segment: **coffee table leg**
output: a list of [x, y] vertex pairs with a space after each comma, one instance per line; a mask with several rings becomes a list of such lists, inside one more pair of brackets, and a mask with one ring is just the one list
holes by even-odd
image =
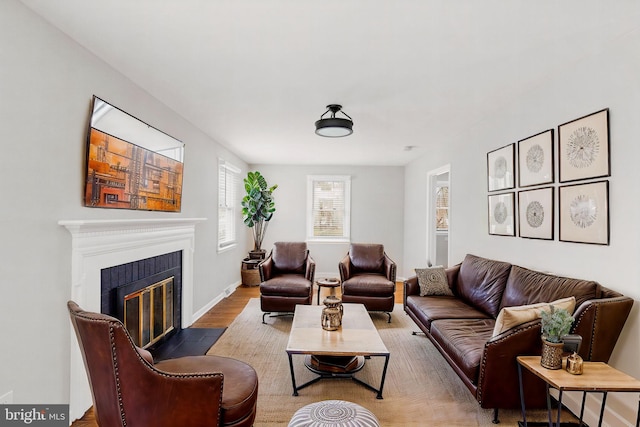
[[378, 389], [377, 399], [383, 399], [382, 393], [386, 376], [387, 369], [390, 355], [388, 354], [386, 355], [385, 356], [385, 362], [382, 374], [381, 382], [379, 390]]
[[293, 389], [293, 396], [298, 396], [298, 390], [296, 385], [294, 369], [293, 367], [292, 354], [288, 353], [291, 377]]

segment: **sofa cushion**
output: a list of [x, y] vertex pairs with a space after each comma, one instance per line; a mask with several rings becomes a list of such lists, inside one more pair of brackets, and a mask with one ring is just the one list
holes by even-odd
[[384, 273], [384, 247], [380, 244], [367, 244], [355, 243], [350, 245], [349, 254], [350, 260], [355, 272], [374, 272], [382, 274]]
[[425, 296], [444, 295], [453, 296], [453, 293], [450, 288], [449, 285], [444, 267], [440, 266], [424, 268], [416, 268], [415, 271], [420, 289], [420, 296]]
[[528, 305], [502, 308], [496, 320], [493, 335], [494, 336], [514, 327], [533, 320], [540, 318], [541, 311], [548, 310], [550, 305], [552, 305], [557, 308], [563, 308], [573, 314], [576, 302], [575, 297], [571, 297], [565, 298], [548, 303], [539, 303]]
[[437, 320], [432, 323], [430, 332], [433, 338], [453, 362], [463, 373], [468, 378], [471, 383], [476, 384], [479, 377], [479, 367], [485, 344], [490, 339], [494, 326], [494, 319], [489, 318], [487, 319], [447, 319]]
[[[458, 295], [471, 305], [483, 311], [490, 316], [494, 318], [498, 315], [502, 298], [511, 266], [509, 263], [487, 259], [468, 254], [463, 261], [460, 268], [456, 285]], [[511, 305], [524, 305], [522, 304], [508, 304]]]
[[432, 321], [442, 319], [485, 319], [490, 317], [485, 313], [480, 311], [475, 308], [470, 306], [458, 298], [449, 296], [435, 296], [421, 297], [415, 295], [411, 296], [407, 296], [406, 301], [407, 306], [427, 329], [429, 329]]
[[501, 306], [505, 307], [527, 305], [536, 303], [553, 301], [571, 296], [575, 296], [576, 300], [576, 306], [578, 307], [585, 301], [601, 297], [600, 285], [594, 281], [567, 278], [534, 271], [514, 265], [511, 269], [502, 298]]

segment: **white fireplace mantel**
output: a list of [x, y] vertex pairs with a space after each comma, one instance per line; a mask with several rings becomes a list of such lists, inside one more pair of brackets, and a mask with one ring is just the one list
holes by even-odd
[[[100, 312], [101, 302], [100, 274], [102, 269], [177, 251], [182, 251], [182, 327], [186, 328], [193, 323], [193, 253], [195, 246], [195, 225], [207, 218], [166, 218], [162, 219], [77, 220], [62, 220], [57, 223], [66, 228], [72, 234], [71, 299], [87, 311]], [[78, 345], [72, 331], [70, 363], [70, 420], [79, 419], [92, 404], [90, 391]]]

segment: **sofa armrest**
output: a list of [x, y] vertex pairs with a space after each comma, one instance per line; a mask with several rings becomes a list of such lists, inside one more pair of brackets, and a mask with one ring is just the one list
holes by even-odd
[[387, 279], [395, 283], [396, 281], [396, 263], [388, 257], [386, 253], [384, 255], [384, 267], [385, 275]]
[[[541, 321], [537, 319], [510, 329], [488, 340], [484, 347], [480, 368], [476, 398], [483, 408], [520, 408], [518, 372], [516, 357], [520, 355], [541, 355]], [[533, 375], [523, 372], [525, 385], [525, 397], [527, 407], [536, 408], [544, 407], [546, 394], [543, 382], [534, 378]]]
[[455, 294], [457, 287], [458, 275], [460, 271], [461, 265], [462, 264], [458, 264], [444, 270], [446, 273], [449, 286]]
[[338, 268], [339, 266], [339, 270], [341, 281], [342, 283], [351, 277], [351, 263], [350, 258], [348, 252], [339, 263]]
[[608, 362], [623, 327], [634, 303], [634, 299], [625, 296], [588, 300], [579, 306], [574, 314], [575, 321], [571, 332], [579, 335], [583, 338], [579, 354], [586, 361]]

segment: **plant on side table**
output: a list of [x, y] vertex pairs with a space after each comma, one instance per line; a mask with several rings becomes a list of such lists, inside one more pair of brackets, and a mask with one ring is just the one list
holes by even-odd
[[265, 179], [259, 171], [248, 172], [247, 177], [243, 180], [246, 193], [241, 203], [242, 209], [243, 221], [248, 227], [252, 228], [254, 241], [254, 248], [250, 253], [250, 258], [255, 259], [263, 259], [265, 251], [261, 248], [263, 239], [269, 222], [272, 218], [275, 208], [275, 204], [272, 193], [278, 186], [277, 184], [269, 187]]
[[569, 333], [574, 321], [573, 317], [565, 308], [555, 308], [552, 304], [549, 311], [541, 311], [542, 333], [542, 348], [541, 365], [546, 368], [551, 369], [561, 369], [562, 365], [563, 342], [561, 338]]

